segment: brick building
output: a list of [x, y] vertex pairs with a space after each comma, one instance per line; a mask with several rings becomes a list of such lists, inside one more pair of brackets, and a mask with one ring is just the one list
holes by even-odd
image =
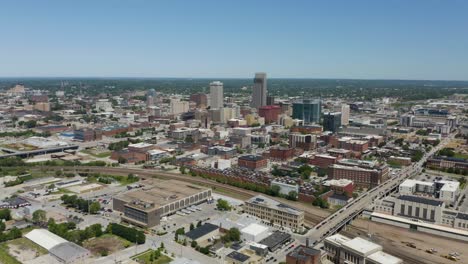
[[260, 117], [264, 117], [265, 119], [265, 123], [267, 124], [275, 122], [277, 122], [278, 118], [278, 117], [281, 113], [281, 109], [280, 106], [276, 105], [266, 105], [268, 106], [263, 106], [259, 108], [258, 113]]
[[331, 165], [336, 163], [338, 158], [333, 156], [327, 155], [316, 155], [311, 159], [309, 161], [310, 164], [318, 167], [324, 169], [328, 168]]
[[286, 264], [316, 264], [320, 263], [320, 261], [321, 251], [308, 246], [300, 245], [297, 247], [292, 251], [287, 254], [286, 259]]
[[80, 141], [84, 141], [82, 142], [101, 140], [102, 138], [102, 131], [98, 129], [79, 129], [74, 131], [74, 139]]
[[246, 155], [238, 158], [238, 166], [240, 167], [247, 168], [252, 170], [256, 170], [261, 169], [267, 167], [268, 163], [268, 159], [264, 158], [263, 156], [255, 155]]
[[284, 161], [293, 158], [295, 153], [294, 154], [294, 149], [290, 148], [282, 147], [277, 147], [275, 148], [271, 148], [269, 152], [270, 152], [269, 157], [274, 160], [280, 160]]
[[346, 166], [337, 164], [333, 164], [328, 167], [328, 173], [329, 179], [333, 179], [337, 180], [342, 179], [347, 179], [352, 181], [358, 186], [366, 188], [370, 188], [374, 187], [378, 185], [382, 182], [382, 178], [383, 174], [382, 170], [374, 169], [368, 169], [355, 166]]

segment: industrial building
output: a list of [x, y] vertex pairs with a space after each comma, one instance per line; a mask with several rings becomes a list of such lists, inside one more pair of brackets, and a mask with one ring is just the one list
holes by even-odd
[[258, 195], [246, 201], [244, 207], [244, 211], [248, 214], [255, 216], [267, 222], [280, 226], [289, 228], [293, 230], [302, 230], [304, 223], [304, 212], [285, 204], [281, 203], [277, 201], [266, 197], [262, 195]]
[[382, 252], [382, 247], [379, 245], [359, 237], [352, 239], [336, 233], [335, 235], [325, 238], [324, 243], [324, 248], [327, 254], [326, 259], [337, 264], [354, 263], [391, 264], [399, 264], [404, 262], [402, 260], [386, 253]]
[[128, 222], [141, 227], [152, 227], [159, 224], [161, 217], [172, 214], [184, 208], [207, 201], [211, 196], [211, 189], [205, 188], [174, 180], [153, 180], [145, 182], [151, 185], [138, 190], [125, 193], [113, 198], [113, 209], [123, 213], [122, 217], [122, 221]]
[[91, 255], [90, 251], [74, 243], [70, 242], [55, 234], [45, 229], [34, 229], [25, 235], [25, 237], [48, 251], [50, 255], [54, 257], [59, 263], [71, 264], [76, 263], [86, 263], [86, 259], [88, 259]]

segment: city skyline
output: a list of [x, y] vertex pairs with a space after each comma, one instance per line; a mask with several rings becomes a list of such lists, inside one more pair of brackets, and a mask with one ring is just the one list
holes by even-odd
[[463, 13], [468, 4], [462, 1], [452, 1], [448, 4], [440, 1], [398, 1], [390, 3], [378, 3], [362, 0], [349, 3], [340, 1], [323, 3], [297, 1], [293, 4], [267, 1], [224, 3], [205, 1], [196, 4], [177, 1], [124, 3], [107, 1], [70, 3], [55, 1], [40, 4], [33, 1], [27, 1], [21, 5], [14, 3], [5, 3], [0, 11], [0, 31], [6, 40], [0, 44], [0, 56], [4, 62], [0, 67], [0, 77], [52, 77], [207, 78], [249, 78], [253, 72], [266, 72], [273, 78], [444, 80], [467, 80], [468, 56], [464, 49], [468, 44], [468, 38], [464, 27], [468, 22]]

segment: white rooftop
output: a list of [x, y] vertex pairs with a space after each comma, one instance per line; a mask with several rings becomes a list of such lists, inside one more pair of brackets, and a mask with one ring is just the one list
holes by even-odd
[[350, 240], [342, 244], [342, 246], [352, 250], [361, 254], [365, 256], [374, 253], [375, 251], [382, 250], [382, 247], [379, 245], [359, 237]]
[[130, 144], [129, 147], [140, 148], [144, 148], [152, 146], [154, 144], [145, 143], [143, 142], [139, 142], [141, 143]]
[[353, 183], [353, 181], [348, 179], [341, 179], [337, 180], [328, 180], [323, 183], [323, 185], [328, 186], [336, 186], [343, 187], [348, 185], [352, 183]]
[[367, 257], [367, 259], [371, 260], [376, 263], [381, 264], [399, 264], [404, 262], [400, 259], [384, 252], [383, 251], [379, 251], [377, 252], [372, 254]]
[[68, 242], [68, 241], [60, 237], [45, 229], [34, 229], [25, 235], [25, 237], [42, 247], [48, 250], [48, 251], [52, 248], [62, 243]]
[[441, 187], [441, 191], [450, 191], [454, 192], [458, 190], [460, 185], [461, 184], [457, 181], [439, 181], [439, 183], [443, 183], [444, 184], [442, 188]]
[[253, 223], [249, 225], [241, 230], [242, 233], [245, 233], [250, 234], [255, 236], [263, 233], [264, 232], [268, 231], [268, 227], [255, 223]]
[[147, 152], [151, 155], [155, 155], [167, 153], [166, 151], [157, 149], [153, 149], [155, 150], [150, 150]]
[[336, 234], [329, 237], [325, 238], [325, 240], [333, 244], [340, 246], [344, 243], [350, 240], [351, 239], [347, 237], [340, 234]]

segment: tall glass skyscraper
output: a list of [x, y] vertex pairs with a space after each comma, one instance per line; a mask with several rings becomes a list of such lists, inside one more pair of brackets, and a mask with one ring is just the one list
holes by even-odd
[[320, 123], [321, 109], [321, 100], [319, 99], [301, 99], [294, 102], [293, 103], [293, 113], [292, 117], [295, 119], [300, 119], [309, 124], [314, 123]]
[[341, 125], [341, 118], [342, 114], [340, 112], [336, 112], [332, 113], [328, 112], [329, 113], [325, 113], [323, 117], [323, 125], [324, 131], [328, 131], [337, 132]]
[[251, 107], [255, 108], [259, 108], [263, 106], [267, 105], [267, 77], [266, 73], [256, 73], [255, 76], [254, 81], [252, 98]]

